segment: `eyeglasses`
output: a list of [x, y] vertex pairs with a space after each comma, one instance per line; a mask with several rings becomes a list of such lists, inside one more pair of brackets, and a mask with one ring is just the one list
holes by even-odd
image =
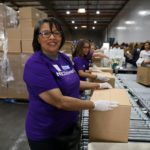
[[48, 38], [52, 35], [55, 37], [60, 37], [61, 36], [61, 32], [57, 31], [53, 32], [47, 31], [43, 31], [38, 33], [41, 35], [43, 36], [41, 37]]

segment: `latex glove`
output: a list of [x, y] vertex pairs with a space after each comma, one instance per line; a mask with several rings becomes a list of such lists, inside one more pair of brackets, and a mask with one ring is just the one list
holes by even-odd
[[119, 104], [119, 103], [115, 101], [102, 100], [94, 102], [94, 106], [95, 106], [93, 110], [102, 111], [107, 111], [112, 110], [120, 105]]
[[113, 87], [107, 82], [103, 82], [105, 83], [99, 83], [99, 87], [102, 89], [111, 89]]
[[103, 75], [99, 75], [98, 73], [96, 80], [97, 79], [101, 81], [105, 82], [109, 80], [109, 78]]

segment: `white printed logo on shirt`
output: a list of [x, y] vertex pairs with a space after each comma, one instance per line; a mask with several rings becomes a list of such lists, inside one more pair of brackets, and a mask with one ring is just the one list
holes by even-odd
[[58, 65], [53, 65], [53, 66], [59, 73], [61, 70]]
[[64, 65], [66, 66], [61, 66], [63, 70], [71, 69], [70, 68], [70, 66], [68, 65]]

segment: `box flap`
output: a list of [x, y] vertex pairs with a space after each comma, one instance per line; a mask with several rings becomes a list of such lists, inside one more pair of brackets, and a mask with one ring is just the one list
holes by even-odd
[[107, 72], [92, 72], [92, 74], [99, 75], [97, 74], [102, 75], [103, 75], [110, 78], [115, 78], [111, 73]]

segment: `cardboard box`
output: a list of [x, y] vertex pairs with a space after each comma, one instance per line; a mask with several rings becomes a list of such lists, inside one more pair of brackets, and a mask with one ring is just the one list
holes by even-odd
[[40, 19], [41, 15], [40, 16], [40, 11], [37, 9], [33, 7], [21, 7], [23, 8], [19, 8], [19, 18], [22, 19]]
[[138, 67], [137, 72], [137, 82], [147, 86], [150, 86], [150, 67]]
[[24, 40], [33, 40], [33, 38], [34, 28], [32, 27], [25, 27], [27, 28], [22, 28], [21, 31], [21, 39]]
[[[112, 85], [112, 87], [115, 87], [115, 76], [108, 72], [100, 72], [102, 73], [96, 72], [92, 72], [92, 74], [99, 75], [97, 74], [102, 75], [107, 77], [111, 80], [109, 80], [107, 82]], [[96, 82], [100, 83], [102, 81], [98, 80], [94, 79], [96, 80], [91, 80], [92, 82]]]
[[113, 74], [113, 72], [112, 68], [108, 67], [100, 67], [100, 71], [101, 70], [104, 72], [108, 72], [112, 74]]
[[[113, 72], [112, 68], [108, 67], [96, 67], [96, 70], [92, 72], [102, 72], [100, 71], [104, 72], [108, 72], [112, 74], [113, 74]], [[92, 70], [92, 67], [90, 67], [89, 70]]]
[[0, 38], [0, 52], [4, 51], [3, 50], [3, 42]]
[[41, 11], [41, 16], [40, 14], [41, 18], [47, 18], [48, 16], [45, 12]]
[[120, 106], [110, 111], [97, 111], [91, 110], [89, 113], [89, 137], [90, 141], [95, 142], [103, 141], [108, 142], [128, 142], [128, 132], [130, 119], [131, 107], [128, 97], [128, 95], [125, 89], [110, 89], [106, 90], [95, 90], [91, 98], [91, 101], [104, 100], [116, 101], [119, 102]]
[[20, 39], [8, 39], [8, 53], [21, 53], [21, 43]]
[[[8, 82], [6, 87], [4, 86], [2, 86], [2, 82], [0, 79], [0, 98], [9, 98], [22, 99], [26, 99], [28, 98], [28, 94], [27, 91], [26, 86], [23, 80], [23, 74], [24, 66], [26, 61], [29, 57], [31, 55], [20, 54], [16, 54], [12, 53], [14, 54], [8, 54], [8, 57], [11, 71], [12, 71], [14, 79], [13, 81]], [[0, 56], [2, 56], [2, 53], [0, 53]], [[1, 73], [0, 76], [1, 78]]]
[[6, 31], [8, 38], [8, 39], [12, 40], [10, 39], [16, 39], [20, 40], [21, 39], [21, 35], [20, 28], [7, 28]]
[[15, 81], [9, 82], [9, 85], [7, 93], [7, 98], [22, 99], [28, 99], [28, 93], [26, 87], [26, 86], [23, 80], [17, 81], [19, 80], [13, 80]]
[[22, 31], [23, 29], [29, 27], [30, 28], [34, 27], [38, 20], [34, 19], [35, 20], [31, 19], [20, 19], [20, 27]]
[[32, 45], [32, 40], [22, 40], [22, 53], [26, 53], [30, 54], [34, 53]]
[[71, 54], [72, 54], [72, 41], [66, 41], [61, 49], [62, 50], [66, 53]]
[[[9, 37], [7, 45], [8, 47], [8, 53], [20, 53], [21, 51], [21, 40], [20, 39], [10, 38]], [[0, 41], [0, 52], [3, 52], [3, 43], [4, 42]]]
[[7, 98], [8, 93], [7, 92], [7, 87], [3, 86], [1, 81], [0, 83], [0, 98], [3, 98], [1, 99], [6, 98]]

